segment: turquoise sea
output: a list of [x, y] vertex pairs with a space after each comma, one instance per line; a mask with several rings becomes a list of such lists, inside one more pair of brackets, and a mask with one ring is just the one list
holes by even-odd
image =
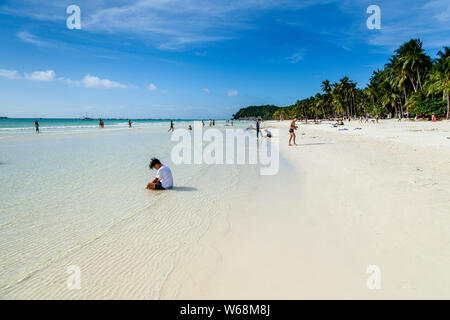
[[[65, 119], [60, 118], [56, 119], [42, 118], [10, 118], [6, 119], [0, 119], [0, 135], [23, 133], [35, 133], [34, 121], [38, 121], [39, 123], [41, 133], [66, 132], [90, 131], [99, 127], [99, 120]], [[160, 119], [153, 119], [145, 120], [139, 119], [135, 120], [131, 119], [134, 127], [163, 126], [169, 127], [170, 120]], [[105, 129], [115, 129], [128, 127], [128, 119], [103, 119], [105, 125]], [[196, 120], [190, 119], [185, 120], [173, 120], [177, 126], [185, 126]]]

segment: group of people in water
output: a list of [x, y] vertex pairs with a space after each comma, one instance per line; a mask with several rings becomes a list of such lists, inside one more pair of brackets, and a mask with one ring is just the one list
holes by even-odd
[[[170, 126], [168, 132], [172, 132], [176, 129], [174, 129], [174, 124], [173, 120], [170, 120]], [[234, 120], [226, 120], [226, 122], [225, 126], [234, 126]], [[215, 120], [210, 119], [209, 122], [209, 127], [215, 127], [216, 123]], [[189, 123], [188, 128], [188, 130], [191, 131], [193, 130], [192, 124], [191, 126]], [[202, 126], [203, 128], [206, 125], [204, 120], [201, 120]]]
[[[99, 126], [100, 128], [104, 128], [105, 125], [103, 120], [101, 119], [99, 119]], [[131, 120], [128, 120], [128, 124], [129, 128], [132, 128], [132, 124], [133, 124]]]

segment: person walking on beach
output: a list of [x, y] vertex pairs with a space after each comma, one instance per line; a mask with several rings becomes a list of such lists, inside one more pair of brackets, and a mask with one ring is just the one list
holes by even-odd
[[212, 125], [214, 128], [215, 124], [215, 120], [212, 121]]
[[102, 119], [100, 119], [99, 122], [99, 127], [104, 128], [104, 123]]
[[296, 125], [297, 120], [298, 122], [298, 118], [294, 118], [290, 125], [289, 134], [290, 132], [289, 145], [290, 146], [292, 146], [291, 141], [293, 140], [295, 146], [297, 146], [296, 142], [296, 138], [295, 131], [299, 128]]
[[149, 190], [165, 190], [173, 188], [173, 177], [170, 168], [164, 165], [156, 158], [152, 158], [149, 166], [151, 170], [153, 168], [157, 170], [155, 179], [152, 182], [148, 183], [146, 188]]
[[172, 131], [173, 133], [174, 129], [174, 126], [173, 121], [172, 119], [170, 123], [170, 127], [168, 131], [168, 132]]
[[260, 130], [260, 121], [259, 118], [256, 122], [256, 131], [257, 139], [259, 138]]
[[202, 127], [205, 127], [205, 123], [203, 119], [202, 122]]
[[131, 120], [128, 120], [129, 129], [130, 128], [132, 128], [132, 124]]
[[34, 125], [35, 123], [35, 129], [36, 133], [37, 133], [41, 132], [39, 130], [39, 125], [38, 121], [35, 121]]

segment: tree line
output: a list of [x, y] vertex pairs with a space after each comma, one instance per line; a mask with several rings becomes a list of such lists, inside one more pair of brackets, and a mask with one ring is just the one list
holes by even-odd
[[235, 114], [233, 116], [234, 119], [251, 119], [260, 118], [264, 120], [268, 120], [273, 119], [273, 116], [275, 112], [279, 109], [279, 107], [272, 105], [265, 105], [263, 106], [251, 106], [244, 108], [242, 108]]
[[[317, 118], [355, 117], [365, 115], [384, 117], [390, 115], [394, 117], [410, 117], [421, 116], [427, 118], [434, 114], [439, 118], [450, 118], [450, 47], [445, 47], [437, 53], [437, 57], [433, 59], [425, 53], [422, 42], [418, 39], [413, 39], [399, 47], [382, 69], [374, 71], [367, 86], [363, 88], [358, 88], [356, 83], [345, 76], [337, 82], [332, 83], [328, 80], [322, 81], [321, 92], [314, 96], [298, 101], [293, 105], [274, 109], [271, 117], [277, 119], [281, 117], [288, 118], [300, 117]], [[239, 117], [241, 110], [247, 117], [254, 116], [261, 116], [260, 111], [253, 106], [245, 109], [241, 109], [235, 116]], [[263, 109], [265, 114], [270, 109]]]

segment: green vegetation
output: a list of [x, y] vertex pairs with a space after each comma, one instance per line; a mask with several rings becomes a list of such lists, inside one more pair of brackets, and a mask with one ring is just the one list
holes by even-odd
[[368, 114], [382, 116], [389, 114], [396, 117], [423, 115], [430, 117], [433, 113], [439, 118], [443, 117], [450, 118], [450, 48], [446, 47], [437, 53], [437, 58], [432, 60], [430, 56], [426, 55], [421, 40], [413, 39], [401, 46], [389, 60], [382, 70], [374, 71], [366, 88], [358, 88], [356, 83], [345, 77], [333, 84], [328, 80], [322, 81], [322, 92], [312, 97], [298, 101], [293, 105], [277, 109], [273, 112], [272, 117], [277, 119], [281, 116], [287, 119], [297, 117], [320, 118], [361, 116]]
[[266, 120], [272, 119], [273, 114], [279, 109], [279, 107], [272, 105], [266, 105], [264, 106], [251, 106], [244, 108], [240, 109], [233, 117], [235, 119], [260, 118]]

